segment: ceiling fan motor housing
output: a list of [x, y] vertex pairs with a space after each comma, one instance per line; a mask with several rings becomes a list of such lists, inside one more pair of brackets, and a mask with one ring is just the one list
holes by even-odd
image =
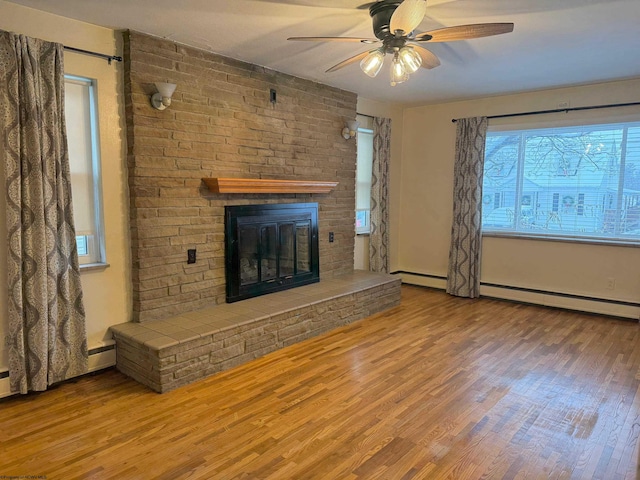
[[[397, 7], [401, 4], [403, 0], [382, 0], [371, 5], [369, 9], [370, 16], [372, 17], [373, 27], [373, 32], [377, 38], [384, 41], [386, 39], [393, 36], [390, 31], [390, 20]], [[411, 32], [406, 32], [407, 34]]]

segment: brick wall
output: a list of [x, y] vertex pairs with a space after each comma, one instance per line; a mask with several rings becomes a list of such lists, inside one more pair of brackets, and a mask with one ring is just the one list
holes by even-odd
[[[160, 319], [225, 301], [224, 256], [224, 206], [257, 203], [319, 202], [320, 259], [321, 278], [351, 272], [353, 267], [356, 145], [353, 140], [345, 141], [339, 134], [346, 120], [356, 118], [356, 94], [131, 31], [125, 38], [125, 84], [132, 253], [133, 307], [135, 321]], [[211, 194], [201, 182], [202, 177], [268, 178], [339, 181], [338, 187], [329, 194], [227, 195]], [[154, 82], [169, 82], [178, 84], [171, 106], [162, 112], [150, 107], [150, 95], [156, 92]], [[196, 248], [198, 261], [192, 265], [186, 264], [188, 248]], [[269, 92], [273, 88], [277, 93], [277, 103], [270, 103]], [[330, 230], [335, 233], [335, 243], [327, 242]]]

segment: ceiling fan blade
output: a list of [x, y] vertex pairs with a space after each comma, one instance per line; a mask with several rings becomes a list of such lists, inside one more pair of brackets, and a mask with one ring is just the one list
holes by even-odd
[[328, 69], [325, 73], [330, 73], [338, 70], [359, 61], [366, 57], [371, 51], [366, 51], [361, 53], [347, 59], [339, 63]]
[[420, 55], [422, 59], [422, 63], [421, 67], [426, 69], [430, 69], [438, 67], [441, 63], [437, 56], [430, 51], [420, 46], [416, 45], [412, 45], [415, 51]]
[[351, 37], [290, 37], [286, 40], [295, 41], [299, 41], [322, 42], [354, 42], [368, 44], [372, 44], [380, 42], [378, 39], [374, 39]]
[[422, 33], [416, 36], [414, 41], [444, 42], [473, 39], [513, 32], [514, 27], [514, 23], [486, 23], [484, 24], [474, 24], [449, 27]]
[[421, 22], [425, 16], [427, 4], [425, 0], [404, 0], [396, 9], [390, 19], [390, 29], [391, 33], [395, 33], [396, 31], [400, 30], [407, 34], [413, 31]]

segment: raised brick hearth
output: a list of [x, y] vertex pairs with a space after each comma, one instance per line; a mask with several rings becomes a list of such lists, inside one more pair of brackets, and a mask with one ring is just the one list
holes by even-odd
[[137, 323], [127, 323], [110, 327], [116, 342], [118, 370], [158, 392], [165, 392], [251, 360], [281, 348], [398, 305], [400, 300], [400, 278], [389, 275], [358, 271], [350, 274], [324, 280], [319, 283], [255, 298], [232, 304], [218, 305], [166, 319]]

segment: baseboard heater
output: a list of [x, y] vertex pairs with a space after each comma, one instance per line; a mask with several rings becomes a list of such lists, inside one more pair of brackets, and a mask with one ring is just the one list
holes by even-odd
[[[116, 356], [115, 343], [91, 349], [88, 352], [88, 373], [90, 373], [116, 365]], [[9, 383], [9, 370], [0, 371], [0, 398], [6, 397], [11, 395]]]
[[[480, 293], [481, 297], [495, 298], [552, 307], [579, 311], [636, 320], [640, 319], [640, 303], [579, 295], [567, 293], [541, 290], [515, 286], [481, 282]], [[446, 289], [447, 276], [443, 276], [404, 271], [396, 271], [391, 273], [401, 275], [403, 283], [441, 289]]]

